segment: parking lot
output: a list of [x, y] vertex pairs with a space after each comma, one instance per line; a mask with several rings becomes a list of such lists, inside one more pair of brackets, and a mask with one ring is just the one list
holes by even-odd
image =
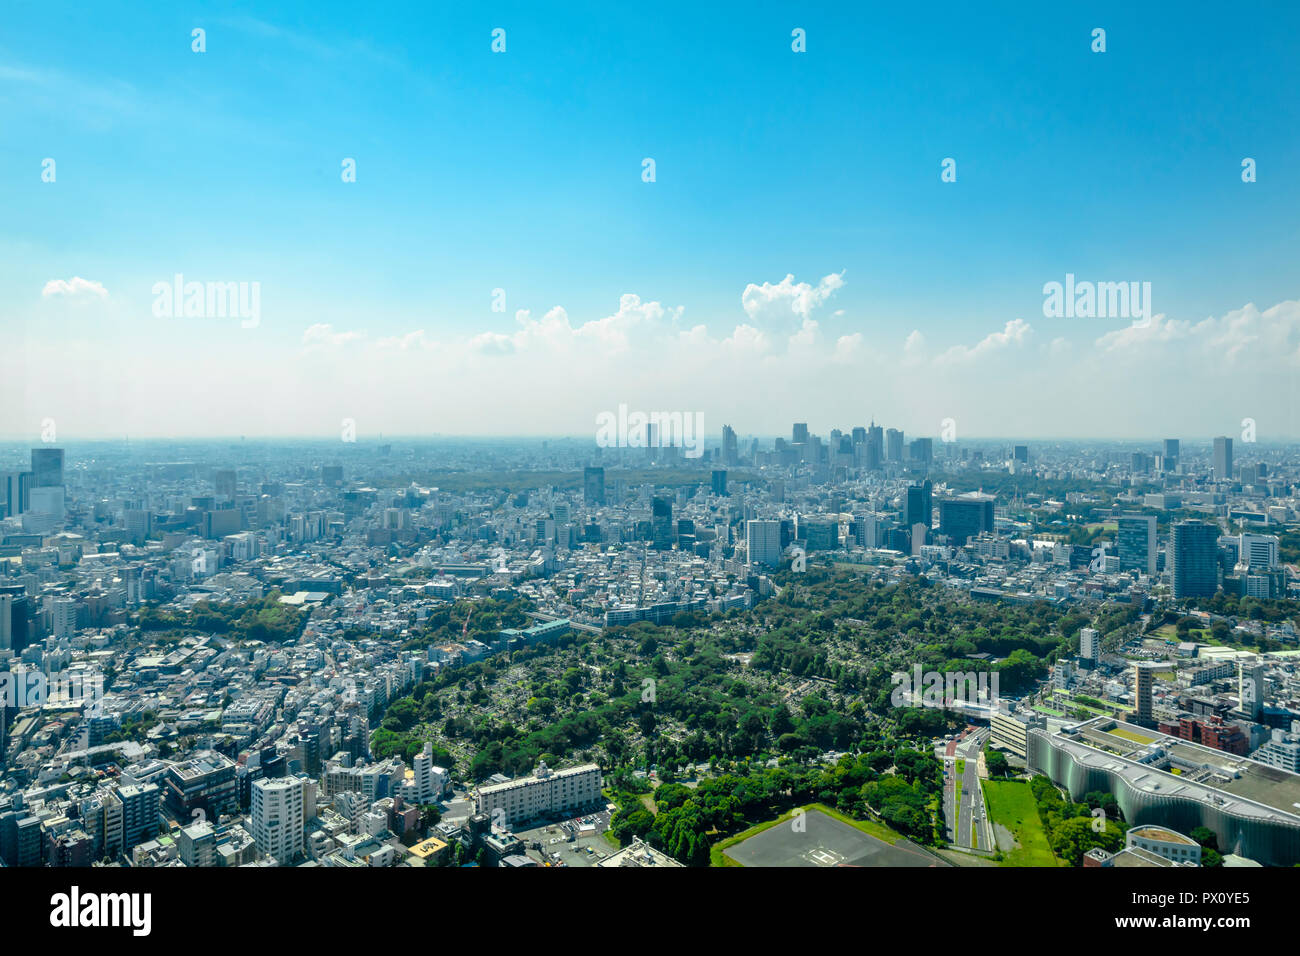
[[540, 824], [526, 829], [516, 829], [515, 833], [528, 847], [528, 855], [541, 862], [571, 866], [589, 866], [613, 854], [616, 849], [602, 836], [609, 829], [610, 811], [603, 810], [551, 823]]

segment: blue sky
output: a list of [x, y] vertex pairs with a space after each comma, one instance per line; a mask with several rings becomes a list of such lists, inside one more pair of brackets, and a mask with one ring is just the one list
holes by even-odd
[[[1300, 332], [1293, 307], [1271, 317], [1227, 318], [1252, 303], [1262, 313], [1300, 298], [1300, 86], [1295, 48], [1300, 7], [1265, 3], [1243, 11], [1179, 3], [919, 6], [902, 11], [839, 3], [811, 13], [797, 4], [491, 4], [433, 11], [428, 4], [93, 5], [11, 2], [0, 35], [0, 313], [18, 328], [23, 356], [9, 355], [0, 434], [24, 436], [48, 410], [74, 435], [181, 430], [121, 366], [143, 361], [176, 415], [209, 416], [217, 433], [325, 434], [350, 402], [396, 431], [580, 432], [594, 413], [623, 402], [705, 409], [711, 432], [733, 419], [742, 432], [780, 430], [792, 417], [847, 428], [876, 413], [923, 435], [945, 407], [962, 406], [977, 434], [1224, 433], [1209, 407], [1152, 408], [1150, 421], [1106, 423], [1148, 396], [1132, 391], [1092, 418], [1079, 415], [1066, 386], [1027, 409], [1015, 402], [1058, 381], [1021, 376], [1086, 348], [1123, 326], [1042, 317], [1042, 284], [1065, 277], [1149, 281], [1165, 324], [1148, 337], [1150, 386], [1168, 391], [1156, 366], [1186, 361], [1176, 349], [1236, 334], [1238, 375], [1256, 360], [1277, 363], [1262, 401], [1295, 405]], [[161, 323], [150, 314], [152, 284], [182, 272], [187, 279], [259, 281], [263, 314], [256, 330], [214, 321]], [[437, 373], [442, 407], [488, 380], [507, 394], [484, 410], [456, 409], [458, 428], [425, 428], [409, 406], [425, 404], [429, 376], [370, 351], [419, 331], [435, 363], [462, 348], [507, 356], [501, 369], [460, 361]], [[663, 310], [634, 320], [640, 331], [619, 348], [576, 354], [552, 337], [520, 334], [558, 306], [570, 328], [619, 316], [628, 293]], [[612, 375], [580, 396], [517, 410], [523, 398], [564, 378], [561, 361], [609, 363]], [[830, 274], [841, 278], [813, 304], [777, 317], [743, 307], [745, 289], [815, 289]], [[217, 381], [254, 391], [291, 369], [295, 388], [273, 389], [276, 410], [212, 400]], [[643, 374], [645, 363], [682, 368], [675, 335], [702, 325], [713, 344], [693, 351], [703, 367], [689, 376]], [[962, 383], [931, 363], [954, 348], [995, 361]], [[59, 400], [37, 385], [34, 365], [58, 357], [77, 386]], [[729, 362], [725, 342], [741, 324], [768, 336], [760, 355]], [[735, 399], [755, 367], [772, 380], [763, 410]], [[928, 361], [897, 380], [902, 344], [919, 331]], [[49, 281], [97, 282], [105, 294], [42, 294]], [[977, 400], [972, 383], [992, 381], [1008, 394]], [[820, 351], [803, 354], [787, 340], [803, 331]], [[957, 160], [957, 183], [940, 182], [942, 158]], [[1258, 182], [1241, 182], [1242, 157], [1257, 160]], [[340, 182], [342, 158], [357, 160], [357, 182]], [[792, 28], [807, 30], [807, 53], [791, 52]], [[1106, 53], [1090, 51], [1092, 28], [1106, 29]], [[206, 53], [191, 52], [192, 28], [206, 29]], [[41, 182], [43, 158], [56, 159], [57, 182]], [[901, 385], [944, 394], [903, 401]], [[506, 53], [490, 52], [495, 27], [506, 29]], [[656, 182], [641, 181], [642, 158], [655, 158]], [[505, 289], [507, 312], [490, 310], [494, 288]], [[1294, 411], [1271, 432], [1300, 433]], [[551, 379], [530, 380], [521, 368], [551, 367]]]

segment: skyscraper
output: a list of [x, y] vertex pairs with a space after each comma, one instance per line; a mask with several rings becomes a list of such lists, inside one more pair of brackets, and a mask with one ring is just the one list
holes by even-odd
[[807, 444], [809, 437], [808, 427], [807, 423], [794, 423], [792, 431], [792, 443], [799, 444]]
[[34, 486], [35, 476], [33, 472], [0, 472], [0, 517], [19, 517], [30, 508], [30, 490]]
[[779, 566], [781, 555], [780, 522], [776, 520], [754, 519], [746, 522], [746, 539], [748, 559], [749, 564], [773, 567]]
[[1178, 439], [1165, 439], [1163, 443], [1162, 466], [1162, 470], [1166, 472], [1175, 472], [1177, 468], [1180, 451], [1180, 444]]
[[52, 448], [36, 448], [31, 450], [31, 470], [35, 474], [34, 487], [62, 487], [64, 483], [64, 449]]
[[1119, 567], [1121, 571], [1136, 570], [1143, 574], [1154, 575], [1156, 571], [1157, 553], [1157, 519], [1155, 515], [1123, 514], [1118, 520], [1117, 540], [1119, 556]]
[[603, 467], [586, 467], [584, 471], [584, 503], [589, 506], [601, 506], [606, 504], [605, 471]]
[[727, 471], [724, 469], [714, 469], [711, 474], [711, 490], [713, 495], [718, 496], [727, 496]]
[[3, 646], [19, 653], [28, 646], [32, 625], [25, 585], [21, 583], [0, 583], [0, 597], [9, 597], [7, 602], [9, 622], [7, 631], [8, 643]]
[[653, 547], [658, 550], [671, 550], [673, 541], [672, 514], [672, 503], [669, 498], [656, 496], [652, 500], [651, 532]]
[[1217, 590], [1217, 549], [1218, 529], [1217, 525], [1195, 520], [1185, 520], [1172, 525], [1168, 553], [1169, 567], [1173, 596], [1177, 600], [1189, 597], [1212, 596]]
[[1214, 438], [1213, 449], [1213, 456], [1214, 476], [1215, 480], [1230, 480], [1232, 476], [1233, 455], [1232, 450], [1232, 441], [1230, 437], [1223, 436]]
[[833, 550], [839, 547], [839, 530], [838, 523], [834, 518], [822, 515], [800, 515], [797, 532], [800, 539], [804, 540], [807, 552]]
[[932, 528], [933, 499], [932, 494], [932, 484], [929, 478], [907, 489], [905, 524], [909, 529], [919, 523], [924, 525], [928, 529]]
[[883, 429], [872, 423], [868, 429], [867, 434], [865, 467], [869, 470], [878, 470], [882, 468], [884, 457]]
[[986, 531], [992, 531], [994, 527], [993, 496], [973, 493], [951, 498], [942, 498], [939, 503], [940, 515], [940, 533], [946, 535], [957, 545], [965, 544], [968, 539]]
[[[12, 603], [14, 599], [13, 594], [0, 592], [0, 650], [12, 650]], [[3, 710], [3, 700], [0, 700], [0, 710]]]
[[739, 462], [738, 444], [736, 432], [728, 425], [724, 425], [722, 432], [722, 462], [724, 466], [736, 466]]
[[886, 461], [891, 462], [899, 462], [903, 461], [904, 445], [904, 431], [892, 428], [885, 431]]
[[933, 459], [933, 440], [929, 438], [918, 438], [909, 443], [910, 460], [913, 467], [928, 469]]
[[232, 500], [236, 497], [237, 489], [237, 474], [235, 469], [216, 469], [214, 473], [214, 493], [218, 499]]

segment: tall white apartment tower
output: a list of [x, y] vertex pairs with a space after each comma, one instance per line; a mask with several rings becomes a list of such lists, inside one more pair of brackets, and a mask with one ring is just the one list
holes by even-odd
[[1266, 666], [1257, 658], [1249, 662], [1239, 662], [1239, 709], [1252, 719], [1257, 721], [1263, 710], [1265, 690], [1264, 681]]
[[54, 637], [61, 639], [72, 637], [76, 630], [76, 602], [73, 598], [59, 597], [52, 600], [52, 624]]
[[305, 819], [304, 808], [304, 777], [286, 777], [275, 779], [259, 779], [253, 783], [251, 819], [252, 835], [258, 849], [262, 854], [274, 857], [279, 864], [286, 865], [296, 860], [302, 853]]
[[1099, 659], [1101, 635], [1098, 630], [1091, 628], [1082, 628], [1080, 632], [1080, 658], [1095, 662]]
[[432, 743], [426, 743], [424, 750], [415, 756], [413, 763], [413, 771], [416, 801], [421, 804], [432, 804], [441, 797], [449, 781], [449, 775], [446, 770], [433, 764]]

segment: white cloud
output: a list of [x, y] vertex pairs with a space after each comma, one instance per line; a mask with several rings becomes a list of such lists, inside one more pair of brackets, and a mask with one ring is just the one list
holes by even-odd
[[335, 332], [332, 325], [328, 323], [319, 323], [311, 326], [304, 332], [302, 339], [302, 345], [307, 348], [334, 348], [352, 342], [362, 340], [366, 333], [357, 331], [345, 331]]
[[401, 351], [432, 350], [438, 348], [439, 343], [431, 338], [425, 330], [419, 329], [400, 336], [385, 337], [376, 341], [376, 348], [380, 349]]
[[903, 348], [904, 364], [914, 365], [924, 361], [927, 349], [925, 336], [918, 330], [914, 330], [906, 337]]
[[[230, 374], [246, 387], [205, 421], [218, 433], [330, 434], [346, 416], [390, 434], [584, 434], [596, 412], [626, 402], [632, 407], [702, 410], [712, 434], [725, 422], [744, 432], [786, 433], [790, 422], [807, 420], [820, 433], [861, 424], [864, 415], [921, 436], [938, 436], [938, 422], [955, 416], [964, 435], [1123, 437], [1230, 434], [1244, 416], [1257, 420], [1261, 442], [1300, 434], [1300, 302], [1284, 302], [1264, 310], [1251, 304], [1216, 317], [1183, 322], [1158, 315], [1146, 329], [1092, 325], [1007, 321], [992, 334], [974, 333], [964, 340], [944, 323], [897, 323], [879, 333], [794, 315], [774, 326], [755, 321], [736, 308], [681, 323], [682, 310], [629, 293], [585, 321], [561, 308], [496, 317], [497, 324], [385, 325], [383, 333], [359, 331], [346, 311], [306, 313], [283, 347], [262, 328], [255, 349], [246, 331], [224, 337], [182, 324], [167, 327], [167, 339], [143, 325], [95, 323], [79, 340], [28, 341], [22, 352], [0, 350], [0, 407], [12, 408], [16, 419], [67, 418], [84, 434], [183, 434], [196, 413], [195, 398], [160, 406], [149, 397], [161, 390], [184, 396], [196, 375]], [[75, 385], [54, 401], [23, 372], [56, 361]], [[158, 371], [145, 389], [124, 373], [143, 360]], [[178, 348], [191, 357], [178, 364]]]
[[736, 326], [730, 336], [722, 341], [722, 345], [729, 350], [743, 352], [760, 353], [770, 351], [772, 347], [771, 341], [767, 334], [753, 326], [743, 323]]
[[960, 364], [976, 361], [1014, 345], [1022, 345], [1032, 331], [1028, 323], [1021, 319], [1014, 319], [1007, 322], [1002, 331], [991, 333], [974, 346], [954, 345], [934, 360], [936, 365]]
[[806, 282], [795, 283], [793, 274], [788, 274], [778, 283], [748, 284], [742, 294], [742, 307], [751, 321], [787, 321], [793, 318], [804, 320], [808, 318], [814, 309], [822, 304], [844, 285], [843, 271], [824, 276], [815, 287]]
[[88, 300], [93, 298], [104, 299], [108, 298], [108, 292], [102, 283], [75, 276], [70, 279], [53, 279], [48, 281], [43, 288], [42, 293], [43, 298], [63, 297], [78, 300]]
[[1095, 344], [1100, 351], [1117, 356], [1125, 354], [1145, 360], [1156, 358], [1166, 361], [1204, 360], [1217, 366], [1234, 366], [1244, 361], [1256, 367], [1265, 359], [1300, 365], [1300, 300], [1283, 301], [1262, 312], [1253, 302], [1217, 318], [1209, 317], [1197, 322], [1168, 319], [1164, 314], [1156, 315], [1147, 326], [1132, 325], [1106, 333], [1097, 339]]
[[832, 360], [837, 363], [848, 364], [860, 361], [865, 355], [866, 351], [864, 337], [860, 332], [839, 337], [835, 344]]

